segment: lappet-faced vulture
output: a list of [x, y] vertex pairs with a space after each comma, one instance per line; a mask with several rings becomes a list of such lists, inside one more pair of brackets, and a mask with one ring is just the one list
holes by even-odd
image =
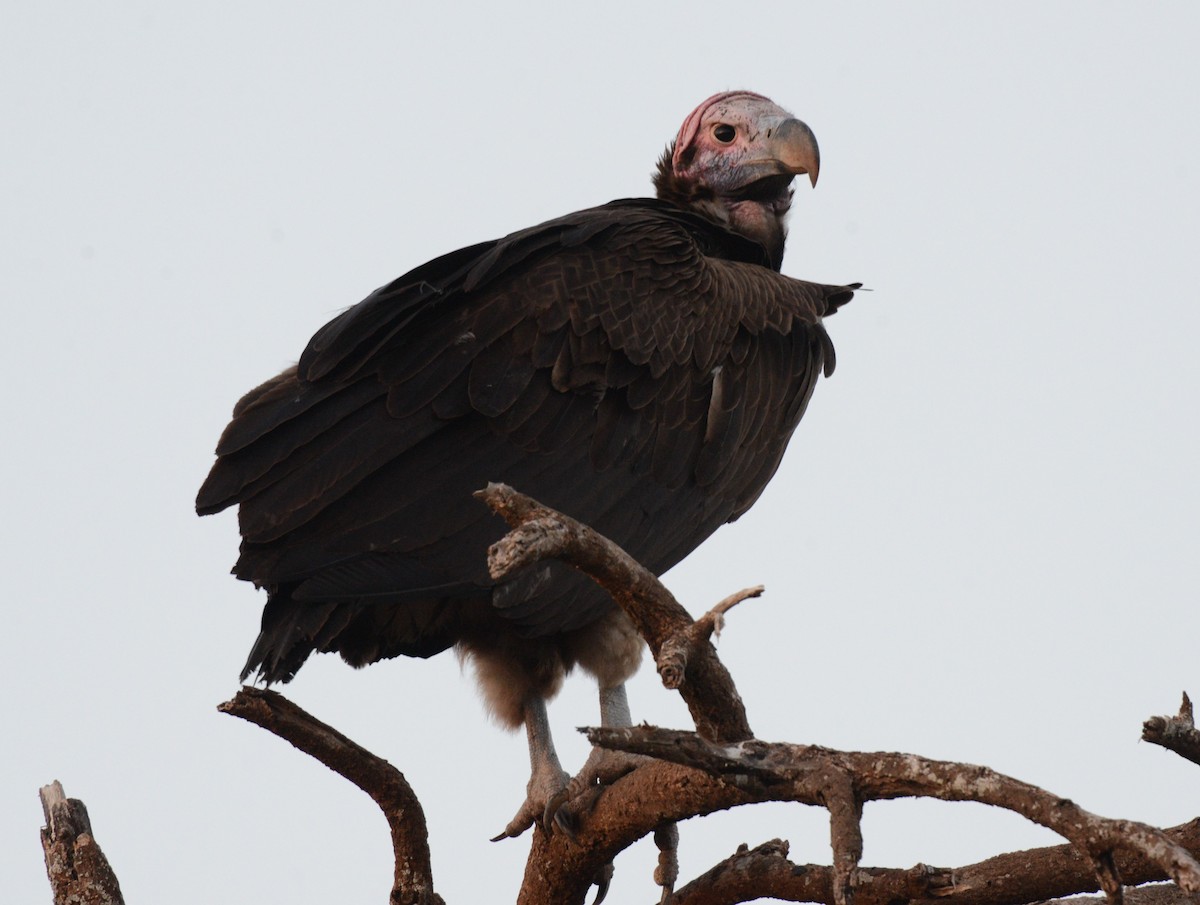
[[526, 827], [565, 783], [548, 731], [545, 704], [575, 664], [599, 680], [603, 724], [630, 723], [623, 682], [637, 669], [643, 647], [629, 620], [604, 593], [572, 569], [553, 563], [498, 583], [488, 576], [485, 550], [506, 530], [502, 521], [471, 495], [492, 481], [505, 482], [599, 530], [656, 573], [672, 567], [719, 527], [747, 512], [775, 472], [821, 374], [833, 371], [833, 349], [821, 320], [851, 299], [853, 287], [806, 283], [780, 274], [793, 176], [818, 177], [818, 147], [810, 128], [761, 95], [739, 91], [709, 97], [687, 117], [653, 176], [658, 198], [617, 200], [439, 257], [384, 286], [319, 329], [294, 366], [241, 398], [218, 444], [216, 461], [196, 500], [200, 515], [238, 504], [242, 546], [233, 574], [268, 590], [261, 628], [242, 673], [270, 683], [289, 681], [313, 651], [337, 652], [354, 667], [401, 655], [428, 657], [454, 646], [474, 664], [489, 708], [504, 725], [528, 729], [533, 772], [528, 799], [508, 831]]

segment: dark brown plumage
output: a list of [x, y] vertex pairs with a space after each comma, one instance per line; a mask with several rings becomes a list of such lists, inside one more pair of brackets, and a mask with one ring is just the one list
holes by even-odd
[[[502, 481], [598, 529], [654, 571], [669, 569], [721, 525], [746, 512], [774, 473], [820, 373], [833, 371], [833, 350], [821, 320], [851, 298], [852, 287], [809, 284], [778, 274], [792, 175], [816, 170], [816, 145], [806, 127], [757, 94], [735, 93], [710, 98], [690, 117], [655, 177], [661, 198], [615, 201], [437, 258], [382, 288], [317, 331], [297, 365], [243, 397], [216, 450], [218, 458], [196, 501], [201, 515], [238, 505], [243, 548], [233, 572], [269, 591], [261, 632], [244, 669], [268, 682], [288, 681], [312, 651], [336, 651], [356, 667], [397, 655], [428, 657], [456, 644], [477, 659], [491, 706], [510, 725], [522, 721], [529, 701], [553, 694], [564, 671], [579, 661], [611, 688], [634, 670], [641, 648], [609, 599], [571, 569], [553, 564], [498, 586], [486, 574], [485, 549], [503, 533], [503, 523], [471, 496], [490, 481]], [[756, 122], [770, 116], [784, 151], [763, 158]], [[732, 154], [708, 120], [734, 124], [747, 148], [739, 161]]]

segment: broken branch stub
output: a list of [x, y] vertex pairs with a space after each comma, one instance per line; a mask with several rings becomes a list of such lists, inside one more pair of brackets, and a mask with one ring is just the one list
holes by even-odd
[[689, 661], [693, 651], [703, 651], [710, 638], [719, 635], [724, 625], [724, 614], [745, 599], [761, 596], [764, 589], [761, 585], [745, 589], [728, 596], [694, 622], [675, 631], [663, 643], [656, 657], [657, 667], [665, 687], [676, 691], [684, 682]]
[[47, 873], [55, 905], [123, 905], [124, 901], [116, 875], [92, 834], [90, 819], [83, 801], [66, 798], [62, 785], [56, 780], [39, 791], [46, 823], [40, 832]]
[[1182, 696], [1182, 701], [1179, 712], [1175, 717], [1155, 716], [1146, 720], [1143, 725], [1142, 739], [1149, 742], [1166, 748], [1195, 763], [1200, 764], [1200, 732], [1195, 727], [1192, 703], [1185, 690]]

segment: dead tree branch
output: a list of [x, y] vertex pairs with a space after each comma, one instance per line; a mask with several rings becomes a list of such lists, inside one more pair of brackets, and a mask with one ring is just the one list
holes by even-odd
[[[1006, 853], [954, 870], [954, 887], [941, 900], [949, 899], [957, 905], [1015, 905], [1050, 898], [1096, 891], [1098, 887], [1088, 862], [1071, 843], [1021, 852]], [[1127, 849], [1116, 852], [1116, 867], [1126, 886], [1170, 879], [1154, 860], [1142, 852]], [[1174, 844], [1186, 850], [1194, 857], [1200, 857], [1200, 818], [1162, 831]]]
[[[684, 886], [675, 895], [671, 905], [729, 905], [769, 897], [786, 901], [832, 903], [835, 878], [833, 867], [817, 865], [797, 865], [788, 859], [789, 845], [785, 840], [773, 839], [752, 849], [743, 844], [734, 854]], [[908, 870], [865, 868], [858, 869], [856, 880], [856, 905], [880, 905], [924, 899], [941, 894], [953, 884], [953, 871], [918, 865]]]
[[[950, 869], [919, 864], [909, 869], [859, 868], [855, 879], [856, 905], [886, 905], [905, 902], [915, 905], [1016, 905], [1096, 891], [1099, 885], [1087, 860], [1070, 844], [1003, 854], [971, 865]], [[672, 905], [730, 905], [766, 897], [787, 901], [833, 904], [833, 870], [830, 866], [794, 863], [788, 859], [788, 843], [777, 838], [752, 849], [743, 846], [733, 855], [676, 891]], [[1128, 886], [1168, 879], [1152, 861], [1137, 852], [1120, 852], [1117, 857], [1117, 867]], [[1200, 856], [1200, 819], [1163, 831], [1173, 842]]]
[[395, 858], [394, 883], [390, 898], [391, 905], [444, 905], [442, 898], [434, 892], [426, 823], [420, 803], [402, 773], [385, 760], [379, 758], [275, 692], [245, 687], [232, 699], [218, 706], [219, 711], [247, 720], [275, 734], [345, 778], [369, 795], [382, 810], [390, 828]]
[[1118, 853], [1138, 853], [1188, 893], [1200, 892], [1200, 862], [1160, 830], [1137, 822], [1098, 817], [1068, 800], [983, 767], [932, 760], [908, 754], [842, 752], [814, 746], [747, 741], [732, 745], [714, 745], [694, 733], [645, 727], [613, 729], [590, 729], [585, 732], [594, 745], [646, 755], [725, 778], [758, 800], [792, 801], [826, 807], [831, 813], [831, 835], [834, 852], [833, 899], [840, 905], [848, 900], [856, 879], [862, 842], [860, 819], [863, 802], [908, 797], [927, 797], [956, 801], [974, 801], [1010, 810], [1065, 837], [1086, 860], [1111, 902], [1120, 902], [1121, 880], [1116, 859]]
[[1195, 727], [1192, 703], [1185, 690], [1183, 694], [1179, 713], [1174, 717], [1155, 716], [1146, 720], [1143, 725], [1142, 739], [1169, 749], [1194, 763], [1200, 764], [1200, 732]]
[[67, 798], [61, 785], [57, 780], [39, 790], [46, 824], [40, 832], [48, 877], [51, 885], [55, 905], [123, 905], [124, 900], [116, 876], [94, 837], [87, 810], [82, 801]]

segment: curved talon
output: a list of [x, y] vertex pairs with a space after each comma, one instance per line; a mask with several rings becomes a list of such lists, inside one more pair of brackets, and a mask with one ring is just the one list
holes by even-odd
[[552, 833], [556, 824], [573, 840], [575, 836], [573, 829], [563, 825], [560, 821], [561, 809], [565, 803], [573, 797], [571, 790], [573, 782], [566, 785], [547, 800], [542, 816], [541, 825], [547, 833]]
[[601, 905], [609, 890], [614, 871], [614, 864], [610, 862], [598, 871], [597, 876], [593, 879], [593, 883], [597, 888], [597, 893], [596, 897], [593, 901], [592, 905]]
[[490, 841], [496, 842], [506, 838], [517, 838], [534, 825], [539, 810], [533, 799], [532, 801], [532, 792], [523, 803], [516, 814], [501, 833], [491, 838]]
[[507, 838], [517, 838], [533, 825], [532, 819], [522, 820], [522, 815], [519, 813], [504, 829], [500, 834], [490, 838], [490, 842], [497, 842]]
[[560, 808], [554, 815], [554, 824], [557, 829], [567, 835], [572, 841], [576, 841], [582, 818], [592, 811], [605, 789], [605, 785], [594, 783], [583, 787], [581, 793], [570, 795], [565, 805]]
[[[598, 778], [590, 756], [588, 761], [584, 766], [560, 791], [548, 800], [543, 817], [542, 825], [549, 834], [556, 828], [566, 834], [572, 841], [576, 840], [580, 814], [590, 810], [595, 800], [595, 795], [583, 802], [583, 797], [590, 789], [599, 791]], [[578, 801], [585, 806], [567, 808], [566, 805], [573, 804]]]
[[564, 834], [571, 842], [578, 842], [578, 836], [579, 822], [577, 816], [566, 808], [562, 808], [555, 812], [553, 819], [553, 823], [555, 830]]

